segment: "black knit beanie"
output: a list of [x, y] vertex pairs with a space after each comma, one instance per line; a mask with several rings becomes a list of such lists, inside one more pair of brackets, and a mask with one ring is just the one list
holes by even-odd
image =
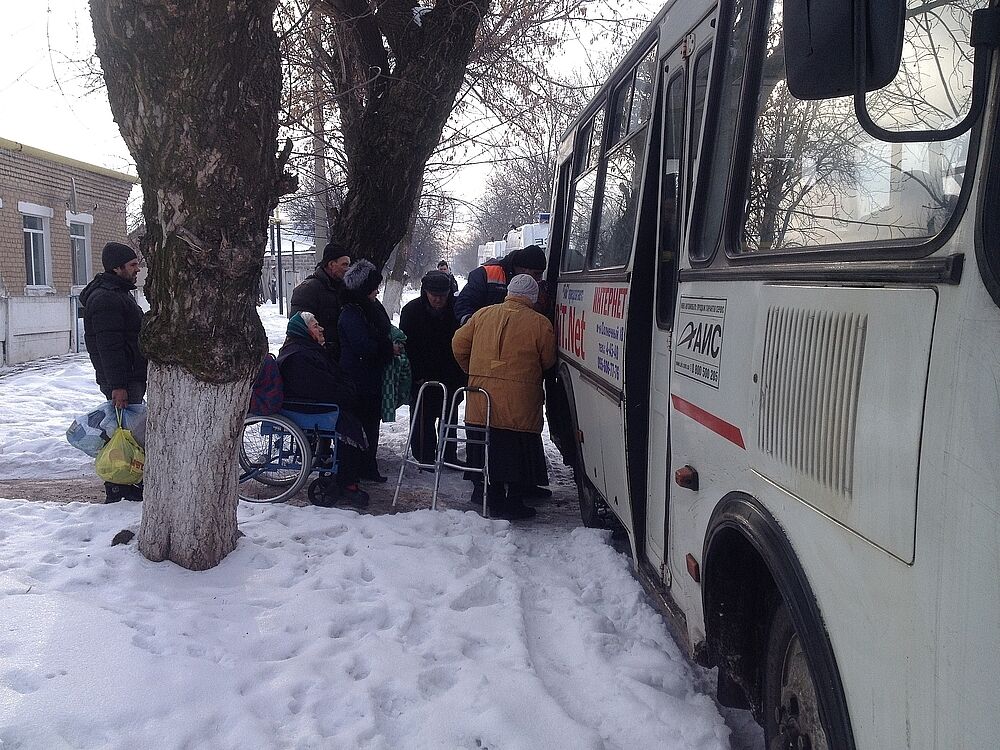
[[514, 266], [526, 269], [543, 271], [546, 267], [546, 259], [544, 251], [538, 245], [532, 244], [514, 251], [511, 255], [511, 261]]
[[330, 262], [346, 256], [349, 257], [351, 253], [342, 245], [335, 241], [330, 241], [324, 248], [322, 259], [320, 266], [324, 266]]
[[102, 253], [102, 263], [105, 271], [110, 272], [137, 258], [136, 252], [130, 247], [124, 244], [115, 242], [109, 242], [104, 247]]
[[428, 272], [422, 277], [421, 284], [421, 289], [428, 292], [436, 294], [443, 294], [451, 292], [451, 281], [449, 275], [443, 272], [434, 270]]

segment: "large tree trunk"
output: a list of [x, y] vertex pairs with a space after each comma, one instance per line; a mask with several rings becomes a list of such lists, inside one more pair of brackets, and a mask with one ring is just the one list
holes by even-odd
[[[489, 7], [489, 0], [437, 0], [431, 10], [424, 7], [419, 25], [412, 18], [417, 8], [405, 3], [381, 5], [374, 15], [359, 0], [322, 0], [327, 10], [339, 23], [337, 35], [348, 60], [340, 69], [339, 102], [348, 167], [347, 192], [331, 234], [359, 256], [369, 258], [380, 268], [405, 234], [411, 213], [415, 210], [426, 163], [438, 143], [463, 81], [479, 27]], [[389, 40], [393, 61], [382, 44], [383, 36]]]
[[149, 558], [201, 569], [215, 566], [235, 545], [236, 467], [235, 437], [246, 408], [249, 385], [268, 346], [255, 307], [269, 216], [280, 195], [294, 188], [275, 153], [280, 89], [280, 59], [272, 18], [277, 0], [191, 0], [156, 4], [141, 0], [90, 0], [95, 36], [113, 113], [136, 164], [142, 187], [146, 234], [141, 246], [149, 271], [144, 292], [152, 307], [144, 320], [141, 342], [151, 364], [148, 469], [140, 548]]
[[197, 380], [181, 367], [153, 364], [150, 369], [148, 415], [149, 423], [165, 429], [152, 429], [147, 436], [146, 451], [156, 458], [148, 463], [145, 478], [146, 487], [173, 488], [181, 475], [184, 483], [165, 497], [163, 492], [146, 499], [139, 537], [139, 550], [149, 559], [158, 561], [169, 559], [189, 569], [200, 570], [212, 567], [235, 546], [237, 537], [235, 496], [238, 477], [231, 460], [205, 460], [206, 457], [230, 457], [241, 433], [251, 385], [245, 380], [221, 384], [212, 384]]

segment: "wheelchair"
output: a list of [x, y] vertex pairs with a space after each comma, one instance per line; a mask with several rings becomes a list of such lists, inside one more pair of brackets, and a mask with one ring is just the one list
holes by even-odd
[[[340, 410], [336, 404], [285, 400], [279, 413], [265, 416], [250, 414], [245, 418], [239, 446], [239, 499], [251, 503], [280, 503], [292, 498], [303, 488], [313, 474], [318, 474], [308, 488], [309, 501], [315, 501], [323, 489], [324, 483], [337, 473], [337, 426]], [[316, 455], [320, 440], [330, 440], [330, 456], [320, 462]]]

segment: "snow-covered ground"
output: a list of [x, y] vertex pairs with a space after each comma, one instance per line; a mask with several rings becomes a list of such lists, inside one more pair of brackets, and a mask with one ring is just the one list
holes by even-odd
[[[110, 546], [119, 529], [138, 529], [142, 506], [125, 502], [109, 505], [0, 499], [0, 748], [468, 748], [472, 750], [658, 747], [698, 750], [762, 747], [744, 715], [730, 715], [733, 736], [710, 696], [711, 675], [687, 664], [629, 571], [629, 560], [609, 546], [607, 532], [582, 529], [570, 513], [546, 514], [546, 520], [519, 524], [483, 519], [463, 501], [469, 485], [452, 474], [442, 479], [442, 494], [454, 509], [373, 516], [346, 510], [281, 505], [240, 507], [240, 545], [218, 568], [200, 574], [143, 559], [133, 544]], [[0, 480], [93, 476], [93, 461], [65, 443], [64, 432], [72, 418], [100, 401], [86, 353], [39, 362], [0, 373]], [[395, 424], [384, 425], [380, 459], [393, 478], [406, 434], [405, 408]], [[284, 320], [272, 305], [260, 309], [274, 351], [283, 337]], [[547, 443], [557, 496], [572, 492], [569, 475]], [[409, 472], [406, 490], [427, 492], [431, 475]]]

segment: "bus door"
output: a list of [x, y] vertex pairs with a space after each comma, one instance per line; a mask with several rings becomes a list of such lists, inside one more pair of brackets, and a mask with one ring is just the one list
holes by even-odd
[[[708, 79], [711, 32], [710, 20], [706, 19], [665, 59], [661, 72], [662, 111], [661, 152], [655, 279], [654, 321], [652, 334], [650, 368], [650, 388], [649, 453], [647, 483], [646, 555], [649, 562], [667, 584], [671, 581], [664, 554], [668, 541], [670, 474], [669, 443], [670, 387], [673, 325], [677, 285], [677, 264], [693, 169], [690, 155], [696, 154]], [[690, 147], [685, 150], [686, 139]]]

